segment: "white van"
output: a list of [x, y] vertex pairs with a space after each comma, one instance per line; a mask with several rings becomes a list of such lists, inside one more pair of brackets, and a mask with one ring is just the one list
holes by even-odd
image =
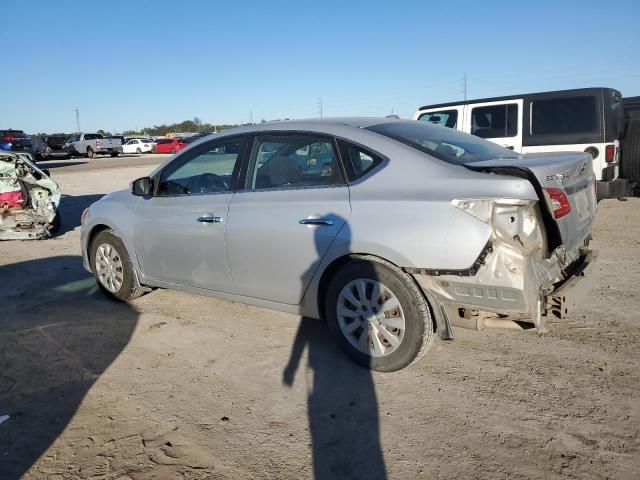
[[609, 88], [588, 88], [508, 96], [424, 106], [419, 108], [412, 119], [437, 124], [463, 131], [489, 140], [521, 153], [561, 151], [581, 151], [592, 153], [593, 167], [598, 183], [598, 198], [622, 197], [628, 195], [630, 188], [628, 180], [620, 178], [620, 141], [624, 132], [624, 115], [621, 93]]

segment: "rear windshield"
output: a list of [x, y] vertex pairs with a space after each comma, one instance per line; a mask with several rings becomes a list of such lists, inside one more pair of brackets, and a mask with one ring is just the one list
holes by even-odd
[[367, 129], [398, 141], [444, 161], [455, 164], [471, 163], [500, 158], [519, 158], [516, 153], [489, 141], [445, 127], [416, 121], [400, 121], [371, 126]]

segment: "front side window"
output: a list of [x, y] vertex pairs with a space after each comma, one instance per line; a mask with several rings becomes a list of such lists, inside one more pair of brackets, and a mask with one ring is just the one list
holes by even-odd
[[499, 138], [516, 136], [518, 131], [517, 125], [518, 113], [518, 105], [514, 103], [486, 106], [472, 108], [471, 113], [471, 133], [482, 138]]
[[431, 123], [444, 126], [455, 129], [457, 125], [458, 111], [456, 110], [444, 110], [442, 111], [425, 113], [420, 115], [418, 119], [419, 121]]
[[236, 139], [207, 144], [178, 158], [166, 167], [161, 174], [156, 195], [161, 196], [167, 196], [205, 194], [228, 192], [233, 190], [233, 177], [240, 160], [245, 144], [245, 139]]
[[342, 177], [337, 157], [333, 146], [333, 142], [303, 135], [287, 135], [285, 136], [260, 136], [256, 138], [252, 154], [251, 166], [248, 177], [248, 188], [252, 190], [275, 188], [299, 188], [335, 185], [343, 183]]
[[531, 105], [531, 135], [537, 135], [569, 134], [592, 133], [598, 131], [598, 108], [596, 98], [592, 96], [575, 97], [540, 100], [533, 101]]

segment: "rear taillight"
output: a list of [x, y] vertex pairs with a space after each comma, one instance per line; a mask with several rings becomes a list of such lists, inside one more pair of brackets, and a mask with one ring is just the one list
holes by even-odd
[[96, 141], [96, 147], [100, 147], [101, 143], [101, 142], [98, 138]]
[[148, 144], [144, 144], [144, 147], [147, 148], [150, 146]]
[[11, 143], [13, 142], [13, 138], [12, 135], [6, 135], [1, 139], [5, 142]]
[[607, 145], [605, 151], [605, 159], [606, 163], [610, 163], [614, 161], [615, 157], [615, 146], [613, 145]]
[[551, 207], [553, 212], [554, 218], [558, 219], [570, 213], [571, 209], [568, 198], [564, 190], [560, 188], [553, 188], [549, 187], [544, 189], [548, 196]]

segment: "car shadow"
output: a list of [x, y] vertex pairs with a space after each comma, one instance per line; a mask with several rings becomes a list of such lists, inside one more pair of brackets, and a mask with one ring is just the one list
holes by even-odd
[[59, 228], [55, 235], [61, 235], [78, 227], [81, 223], [81, 217], [83, 210], [98, 200], [104, 195], [100, 194], [80, 195], [67, 195], [63, 194], [60, 203], [60, 213], [61, 223]]
[[[325, 322], [303, 316], [298, 328], [288, 363], [283, 372], [283, 384], [292, 387], [304, 351], [307, 350], [307, 366], [313, 378], [307, 404], [307, 414], [312, 446], [314, 480], [351, 479], [383, 480], [387, 478], [380, 437], [378, 401], [370, 368], [360, 366], [353, 362], [338, 348], [335, 336], [331, 335]], [[319, 258], [301, 278], [307, 278], [315, 273], [324, 253], [321, 249], [325, 232], [321, 227], [316, 227], [315, 243]], [[342, 242], [350, 243], [350, 228], [348, 222], [334, 214], [325, 215], [338, 224], [344, 223], [338, 235]], [[366, 268], [366, 278], [376, 279], [374, 268]], [[307, 289], [303, 281], [302, 289]]]
[[99, 291], [91, 275], [83, 270], [79, 256], [58, 256], [0, 266], [0, 283], [3, 287], [3, 300], [0, 305], [0, 417], [9, 416], [0, 425], [0, 479], [7, 480], [20, 479], [55, 441], [68, 425], [87, 393], [100, 376], [119, 355], [128, 343], [137, 323], [138, 314], [129, 304], [110, 301]]

